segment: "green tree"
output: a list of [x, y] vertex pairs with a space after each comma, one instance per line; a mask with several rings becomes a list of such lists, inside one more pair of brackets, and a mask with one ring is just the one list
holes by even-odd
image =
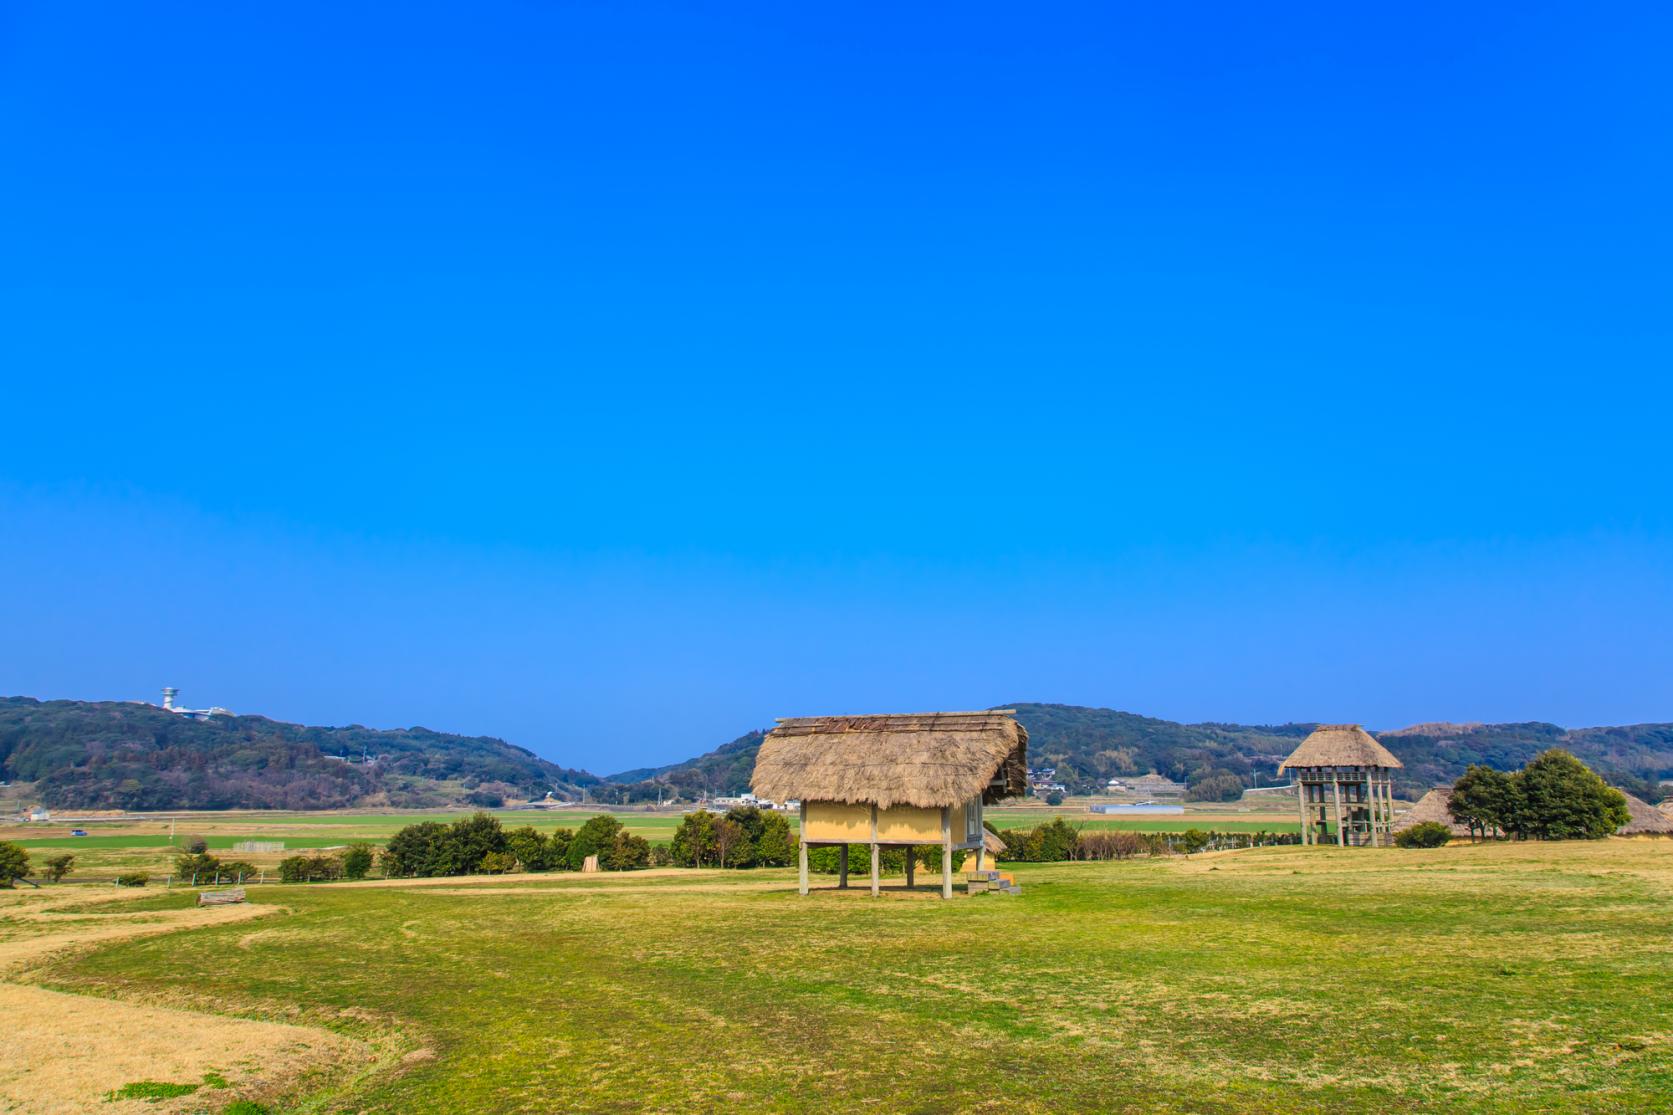
[[374, 853], [370, 844], [361, 842], [349, 845], [341, 854], [342, 872], [344, 877], [351, 880], [365, 879], [370, 872], [374, 861]]
[[202, 854], [208, 851], [207, 839], [200, 835], [193, 835], [185, 838], [183, 846], [185, 852], [191, 854]]
[[498, 819], [487, 813], [479, 811], [470, 817], [454, 822], [450, 834], [454, 849], [454, 871], [449, 873], [470, 874], [480, 872], [483, 858], [492, 853], [504, 853], [507, 849], [506, 836]]
[[1434, 848], [1444, 846], [1451, 839], [1452, 831], [1446, 824], [1430, 821], [1416, 824], [1396, 834], [1393, 841], [1400, 848]]
[[0, 842], [0, 887], [12, 888], [17, 880], [25, 878], [28, 874], [30, 858], [24, 848], [17, 844], [8, 842]]
[[256, 866], [246, 861], [224, 860], [220, 863], [218, 870], [221, 880], [240, 881], [255, 878], [259, 872]]
[[518, 865], [518, 860], [510, 852], [489, 852], [483, 858], [478, 869], [483, 874], [505, 874], [514, 871]]
[[219, 858], [206, 852], [176, 856], [174, 864], [174, 875], [183, 882], [193, 884], [200, 880], [207, 881], [212, 880], [220, 864]]
[[622, 831], [622, 823], [610, 814], [600, 814], [589, 819], [575, 834], [569, 845], [567, 857], [572, 869], [581, 870], [588, 856], [598, 855], [602, 867], [605, 853], [613, 847], [617, 833]]
[[451, 828], [443, 823], [430, 821], [407, 826], [395, 833], [386, 846], [382, 859], [385, 876], [392, 877], [430, 877], [460, 874], [458, 848]]
[[1541, 753], [1514, 776], [1520, 802], [1514, 826], [1506, 826], [1519, 837], [1541, 839], [1598, 839], [1611, 835], [1631, 818], [1625, 798], [1570, 753], [1554, 747]]
[[751, 851], [746, 830], [741, 825], [727, 817], [723, 817], [713, 824], [714, 849], [718, 865], [723, 868], [730, 866], [735, 867], [743, 866], [740, 860], [747, 862]]
[[57, 883], [73, 871], [75, 858], [73, 854], [65, 853], [47, 859], [44, 863], [43, 874], [50, 882]]
[[1484, 765], [1472, 764], [1454, 784], [1448, 805], [1449, 813], [1456, 822], [1470, 828], [1472, 837], [1510, 830], [1519, 811], [1519, 790], [1513, 776]]
[[1048, 793], [1045, 798], [1045, 804], [1052, 807], [1061, 806], [1065, 799], [1064, 793], [1054, 790]]
[[510, 831], [506, 836], [507, 850], [526, 871], [535, 872], [549, 870], [552, 845], [549, 839], [531, 826], [524, 826]]
[[1187, 856], [1200, 852], [1210, 843], [1211, 837], [1209, 833], [1195, 828], [1189, 828], [1179, 837], [1179, 845]]
[[570, 868], [568, 854], [575, 835], [572, 829], [564, 828], [557, 828], [549, 836], [549, 849], [547, 861], [550, 869], [559, 870], [566, 870]]
[[717, 862], [714, 828], [717, 817], [707, 810], [697, 810], [685, 815], [676, 831], [672, 841], [671, 853], [675, 864], [682, 867], [701, 867]]
[[779, 867], [789, 866], [796, 858], [797, 846], [787, 818], [782, 813], [770, 812], [765, 815], [761, 831], [756, 843], [755, 854], [756, 862], [762, 866]]

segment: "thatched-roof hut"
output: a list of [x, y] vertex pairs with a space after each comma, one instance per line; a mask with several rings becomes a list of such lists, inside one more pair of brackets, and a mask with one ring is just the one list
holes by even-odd
[[1630, 815], [1628, 823], [1617, 830], [1617, 835], [1626, 836], [1655, 835], [1673, 835], [1673, 818], [1659, 809], [1630, 794], [1623, 792]]
[[1447, 825], [1454, 837], [1469, 838], [1472, 834], [1468, 827], [1454, 820], [1448, 810], [1452, 791], [1451, 787], [1437, 787], [1424, 794], [1410, 811], [1393, 823], [1392, 833], [1397, 834], [1420, 823], [1431, 822]]
[[1288, 769], [1296, 780], [1304, 843], [1320, 843], [1328, 839], [1333, 805], [1336, 843], [1342, 846], [1387, 844], [1391, 839], [1392, 807], [1392, 771], [1404, 765], [1358, 724], [1319, 725], [1279, 767], [1280, 774]]
[[943, 849], [943, 895], [951, 896], [951, 858], [954, 849], [975, 850], [979, 865], [984, 854], [982, 806], [1026, 791], [1026, 732], [1010, 710], [796, 718], [781, 719], [761, 745], [751, 783], [756, 795], [777, 800], [801, 800], [801, 891], [808, 892], [806, 848], [814, 844], [838, 845], [846, 885], [846, 848], [851, 842], [871, 845], [873, 894], [879, 890], [878, 853], [879, 846], [940, 844]]

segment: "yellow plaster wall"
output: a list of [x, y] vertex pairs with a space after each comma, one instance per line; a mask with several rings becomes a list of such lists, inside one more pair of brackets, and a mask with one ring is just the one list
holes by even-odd
[[811, 843], [828, 842], [865, 843], [870, 841], [871, 806], [867, 804], [851, 804], [827, 802], [807, 802], [806, 807], [806, 821], [803, 839]]

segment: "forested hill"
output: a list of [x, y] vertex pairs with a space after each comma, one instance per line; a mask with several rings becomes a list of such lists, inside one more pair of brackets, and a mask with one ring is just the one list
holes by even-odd
[[[1016, 703], [1018, 718], [1029, 731], [1030, 765], [1056, 768], [1056, 777], [1074, 792], [1094, 792], [1111, 778], [1157, 772], [1190, 785], [1193, 796], [1205, 800], [1234, 799], [1247, 786], [1277, 784], [1276, 766], [1316, 726], [1312, 723], [1257, 726], [1215, 723], [1183, 724], [1110, 709], [1035, 703]], [[1472, 762], [1513, 770], [1545, 748], [1556, 746], [1571, 751], [1616, 784], [1652, 801], [1659, 796], [1658, 778], [1673, 777], [1673, 723], [1568, 730], [1546, 723], [1485, 725], [1428, 724], [1395, 731], [1372, 730], [1405, 764], [1396, 784], [1412, 794], [1455, 779]], [[673, 788], [684, 795], [737, 793], [746, 789], [763, 732], [756, 731], [684, 763], [612, 776], [596, 793], [606, 800], [651, 800]]]
[[0, 697], [0, 779], [36, 783], [36, 793], [47, 806], [62, 808], [186, 809], [251, 808], [317, 809], [352, 805], [433, 806], [459, 802], [492, 806], [509, 797], [575, 796], [600, 782], [596, 776], [558, 766], [497, 738], [462, 736], [419, 728], [387, 730], [301, 726], [254, 716], [215, 717], [201, 722], [143, 703], [51, 701]]

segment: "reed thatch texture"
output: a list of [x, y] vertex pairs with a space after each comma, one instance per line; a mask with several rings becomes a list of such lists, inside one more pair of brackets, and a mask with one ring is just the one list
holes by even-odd
[[1616, 834], [1625, 836], [1638, 835], [1673, 835], [1673, 819], [1661, 810], [1623, 791], [1630, 815], [1630, 821], [1618, 829]]
[[900, 804], [929, 808], [958, 805], [980, 794], [987, 803], [1026, 792], [1026, 730], [1006, 711], [783, 718], [761, 744], [752, 780], [753, 792], [768, 799], [878, 804], [881, 809]]
[[1359, 725], [1355, 724], [1319, 725], [1279, 767], [1280, 771], [1296, 767], [1369, 767], [1402, 768], [1404, 764]]
[[1394, 822], [1391, 830], [1396, 834], [1423, 822], [1434, 822], [1447, 825], [1454, 836], [1467, 837], [1471, 835], [1469, 827], [1453, 820], [1448, 808], [1452, 791], [1450, 787], [1440, 787], [1431, 790], [1416, 802], [1412, 809]]

